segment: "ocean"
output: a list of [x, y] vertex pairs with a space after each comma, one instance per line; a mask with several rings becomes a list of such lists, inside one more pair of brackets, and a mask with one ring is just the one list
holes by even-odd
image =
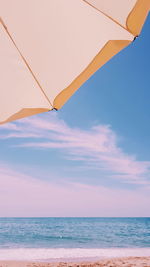
[[18, 259], [43, 260], [62, 258], [88, 258], [126, 256], [150, 256], [150, 218], [0, 218], [0, 260]]

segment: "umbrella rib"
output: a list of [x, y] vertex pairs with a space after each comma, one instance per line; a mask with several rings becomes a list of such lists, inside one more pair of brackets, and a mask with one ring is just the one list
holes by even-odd
[[24, 57], [16, 44], [11, 35], [10, 32], [9, 32], [7, 27], [1, 17], [0, 18], [0, 22], [4, 28], [9, 37], [13, 43], [15, 47], [19, 53], [22, 59], [30, 72], [32, 76], [38, 85], [38, 86], [49, 103], [52, 108], [53, 108], [53, 106], [50, 101], [48, 97], [45, 93], [40, 83], [37, 79], [35, 75], [32, 70], [27, 61]]
[[133, 35], [127, 28], [122, 25], [117, 21], [108, 15], [104, 12], [99, 9], [90, 3], [86, 0], [81, 0], [84, 2], [98, 11], [106, 17], [108, 18], [118, 25], [122, 28], [127, 31]]

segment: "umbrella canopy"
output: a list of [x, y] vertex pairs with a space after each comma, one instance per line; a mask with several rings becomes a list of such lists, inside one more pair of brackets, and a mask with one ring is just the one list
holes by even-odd
[[150, 8], [150, 0], [55, 0], [0, 0], [0, 101], [0, 122], [2, 123], [28, 116], [38, 113], [54, 109], [59, 109], [71, 96], [90, 76], [113, 56], [133, 41], [139, 34]]

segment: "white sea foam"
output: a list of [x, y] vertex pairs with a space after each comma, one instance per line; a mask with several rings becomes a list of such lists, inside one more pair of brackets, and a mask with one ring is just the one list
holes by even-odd
[[150, 248], [114, 248], [104, 249], [98, 248], [94, 249], [74, 248], [71, 249], [63, 248], [52, 249], [48, 248], [20, 248], [16, 249], [0, 249], [0, 260], [47, 260], [49, 259], [54, 260], [58, 259], [59, 260], [64, 259], [68, 260], [73, 259], [97, 258], [114, 257], [123, 257], [136, 256], [140, 257], [146, 256], [150, 256]]

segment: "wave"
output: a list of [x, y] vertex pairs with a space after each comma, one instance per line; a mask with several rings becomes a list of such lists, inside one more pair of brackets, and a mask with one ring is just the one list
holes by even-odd
[[59, 260], [63, 259], [67, 260], [72, 259], [86, 259], [95, 258], [99, 259], [109, 257], [109, 258], [116, 257], [128, 257], [132, 256], [137, 257], [143, 257], [150, 256], [150, 248], [104, 248], [106, 249], [98, 248], [94, 249], [76, 248], [58, 248], [54, 249], [46, 248], [20, 248], [16, 249], [0, 249], [0, 260], [38, 260], [36, 261], [45, 260]]

